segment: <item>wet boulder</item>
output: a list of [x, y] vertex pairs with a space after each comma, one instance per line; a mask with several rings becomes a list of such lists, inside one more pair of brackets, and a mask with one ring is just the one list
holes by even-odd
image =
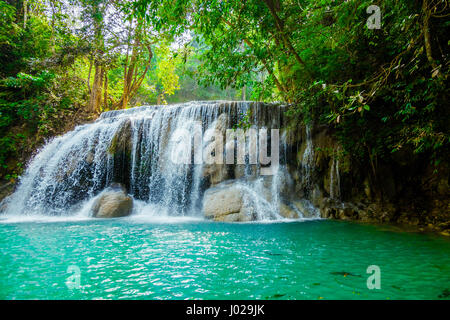
[[278, 206], [279, 208], [279, 214], [283, 217], [287, 219], [297, 219], [299, 218], [299, 214], [293, 208], [287, 204], [280, 202]]
[[[223, 150], [226, 137], [226, 132], [229, 121], [228, 115], [225, 113], [221, 113], [215, 121], [210, 128], [213, 135], [218, 134], [222, 135], [223, 140], [216, 140], [210, 141], [210, 135], [205, 135], [203, 143], [203, 155], [208, 151], [204, 150], [208, 147], [214, 150], [214, 153], [218, 152], [222, 152], [223, 156]], [[210, 164], [204, 163], [203, 166], [202, 176], [210, 181], [211, 185], [215, 185], [227, 179], [228, 177], [228, 173], [227, 168], [225, 164], [225, 157], [222, 158], [222, 163], [214, 163]]]
[[309, 201], [305, 199], [301, 199], [303, 200], [297, 200], [292, 202], [292, 204], [296, 209], [302, 213], [302, 217], [305, 218], [316, 218], [320, 217], [320, 213], [318, 209]]
[[126, 192], [126, 190], [123, 185], [119, 184], [113, 184], [103, 191], [98, 197], [95, 201], [91, 209], [92, 216], [99, 218], [110, 218], [127, 216], [131, 214], [133, 206], [133, 200]]
[[238, 185], [236, 183], [225, 181], [217, 186], [209, 189], [205, 193], [203, 200], [203, 212], [206, 218], [216, 221], [229, 222], [242, 222], [254, 220], [254, 213], [251, 206], [249, 206], [246, 197], [245, 191]]
[[[113, 181], [121, 182], [129, 186], [128, 181], [130, 180], [131, 164], [131, 155], [133, 147], [133, 137], [131, 120], [127, 119], [129, 120], [124, 121], [116, 132], [112, 139], [107, 151], [113, 158], [113, 168], [112, 172], [113, 176]], [[90, 160], [88, 155], [86, 161]]]

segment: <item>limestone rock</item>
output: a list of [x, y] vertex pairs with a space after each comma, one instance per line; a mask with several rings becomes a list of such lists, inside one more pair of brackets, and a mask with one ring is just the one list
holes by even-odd
[[215, 187], [208, 189], [205, 193], [203, 200], [203, 212], [206, 218], [216, 221], [231, 222], [240, 222], [253, 220], [253, 210], [247, 206], [245, 199], [245, 193], [242, 188], [240, 188], [238, 184], [227, 181]]
[[291, 207], [288, 205], [283, 203], [279, 203], [279, 212], [282, 217], [289, 219], [298, 219], [299, 217], [298, 213]]
[[[109, 153], [117, 157], [122, 156], [128, 156], [132, 149], [132, 129], [131, 120], [127, 120], [127, 121], [123, 123], [119, 130], [115, 134], [112, 139], [108, 151]], [[86, 160], [89, 161], [89, 159]], [[89, 153], [88, 156], [89, 158]]]
[[113, 181], [116, 181], [126, 183], [129, 181], [129, 174], [131, 171], [131, 155], [133, 142], [132, 135], [132, 127], [131, 120], [126, 120], [117, 131], [113, 137], [110, 144], [107, 152], [113, 156], [113, 166], [112, 175]]
[[104, 190], [96, 200], [91, 208], [92, 216], [99, 218], [108, 218], [128, 216], [132, 211], [133, 205], [133, 201], [131, 197], [127, 195], [126, 191], [123, 185], [117, 184], [113, 184], [108, 188]]
[[[225, 164], [225, 156], [223, 153], [223, 163], [205, 164], [204, 163], [203, 168], [202, 177], [209, 178], [210, 184], [215, 185], [227, 179], [228, 175], [227, 168]], [[220, 133], [225, 140], [225, 135], [229, 119], [227, 113], [221, 113], [218, 117], [210, 129], [215, 130]], [[217, 150], [223, 150], [223, 144], [226, 140], [220, 141], [213, 140], [215, 141], [214, 149], [217, 153]], [[203, 143], [205, 144], [205, 140]]]
[[16, 185], [12, 182], [8, 182], [0, 184], [0, 202], [7, 197], [13, 193], [15, 186]]
[[296, 200], [298, 201], [293, 201], [292, 204], [297, 210], [301, 212], [304, 218], [318, 218], [320, 215], [318, 209], [312, 205], [312, 203], [307, 200]]

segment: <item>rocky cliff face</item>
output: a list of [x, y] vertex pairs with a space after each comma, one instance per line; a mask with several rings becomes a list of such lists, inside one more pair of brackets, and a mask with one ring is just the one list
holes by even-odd
[[357, 163], [352, 156], [344, 153], [330, 127], [310, 124], [290, 129], [284, 105], [244, 102], [194, 102], [171, 106], [151, 106], [104, 113], [95, 123], [81, 126], [48, 144], [30, 164], [15, 193], [3, 203], [3, 212], [49, 212], [60, 215], [75, 210], [79, 203], [97, 195], [113, 183], [121, 183], [129, 194], [135, 199], [159, 205], [174, 214], [200, 214], [217, 221], [244, 221], [287, 218], [292, 219], [318, 217], [372, 222], [409, 224], [449, 232], [450, 213], [448, 167], [443, 167], [439, 175], [435, 174], [425, 159], [405, 153], [397, 155], [396, 160], [390, 163], [377, 163], [376, 167]]
[[[420, 229], [436, 230], [449, 235], [450, 223], [450, 206], [449, 169], [448, 164], [441, 164], [438, 172], [430, 165], [430, 161], [424, 156], [420, 157], [406, 151], [396, 154], [393, 161], [387, 163], [380, 161], [373, 167], [356, 162], [352, 155], [346, 155], [342, 152], [343, 148], [339, 144], [332, 129], [326, 126], [311, 126], [297, 129], [290, 142], [291, 147], [290, 172], [295, 180], [297, 194], [310, 200], [320, 211], [321, 217], [325, 218], [347, 220], [356, 220], [375, 223], [396, 223], [416, 226]], [[305, 158], [305, 151], [313, 145], [313, 154]], [[302, 173], [309, 171], [310, 179], [302, 179]], [[306, 163], [309, 158], [310, 164]]]

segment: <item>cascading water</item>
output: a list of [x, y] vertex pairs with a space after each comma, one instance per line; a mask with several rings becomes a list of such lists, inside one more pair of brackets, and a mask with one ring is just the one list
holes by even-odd
[[332, 164], [330, 170], [330, 188], [329, 186], [330, 192], [330, 198], [335, 199], [339, 199], [340, 197], [340, 182], [339, 163], [339, 159], [336, 158], [336, 156], [333, 156]]
[[7, 205], [6, 214], [38, 214], [55, 215], [70, 214], [79, 201], [93, 196], [112, 180], [113, 159], [108, 152], [108, 148], [115, 133], [123, 121], [114, 121], [110, 120], [98, 121], [92, 124], [78, 126], [75, 130], [55, 139], [46, 145], [34, 158], [21, 178], [20, 183], [15, 193], [5, 200]]
[[[160, 214], [178, 215], [201, 215], [201, 202], [204, 191], [216, 183], [228, 179], [237, 179], [257, 211], [257, 219], [279, 219], [280, 188], [289, 176], [282, 162], [270, 177], [260, 177], [263, 165], [251, 163], [247, 154], [244, 164], [226, 164], [213, 166], [214, 173], [206, 178], [206, 172], [211, 169], [199, 159], [203, 151], [193, 148], [192, 163], [173, 162], [174, 150], [179, 144], [177, 134], [182, 130], [193, 134], [193, 141], [201, 139], [201, 149], [204, 149], [208, 137], [204, 134], [209, 129], [230, 129], [238, 124], [244, 114], [248, 115], [253, 128], [280, 129], [283, 121], [283, 106], [276, 104], [213, 101], [209, 102], [195, 102], [166, 106], [148, 106], [103, 113], [98, 120], [93, 123], [79, 126], [74, 130], [49, 142], [30, 163], [14, 193], [4, 201], [4, 215], [74, 215], [88, 212], [86, 205], [111, 183], [118, 182], [126, 186], [129, 194], [139, 203], [134, 210], [142, 210], [142, 203], [158, 206]], [[312, 149], [309, 145], [305, 153], [305, 164], [310, 164]], [[262, 186], [268, 182], [270, 197], [262, 197]], [[242, 174], [237, 173], [239, 165], [244, 167]], [[282, 137], [280, 153], [285, 151]]]
[[311, 189], [312, 179], [312, 174], [314, 163], [314, 148], [312, 138], [312, 124], [307, 124], [305, 128], [306, 136], [306, 147], [303, 154], [302, 162], [303, 170], [303, 174], [305, 182], [305, 186], [306, 186], [308, 190]]

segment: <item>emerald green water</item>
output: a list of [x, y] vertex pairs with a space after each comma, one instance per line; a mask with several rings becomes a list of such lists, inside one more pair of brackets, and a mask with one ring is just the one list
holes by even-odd
[[[154, 222], [132, 219], [61, 221], [14, 222], [0, 223], [0, 299], [7, 299], [392, 299], [449, 299], [444, 290], [450, 289], [450, 241], [446, 238], [433, 235], [394, 232], [378, 227], [323, 220], [302, 222], [230, 224], [191, 220]], [[378, 265], [381, 271], [381, 289], [368, 290], [366, 283], [368, 276], [366, 270], [369, 265]], [[71, 286], [73, 274], [71, 265], [80, 270], [80, 287]]]

